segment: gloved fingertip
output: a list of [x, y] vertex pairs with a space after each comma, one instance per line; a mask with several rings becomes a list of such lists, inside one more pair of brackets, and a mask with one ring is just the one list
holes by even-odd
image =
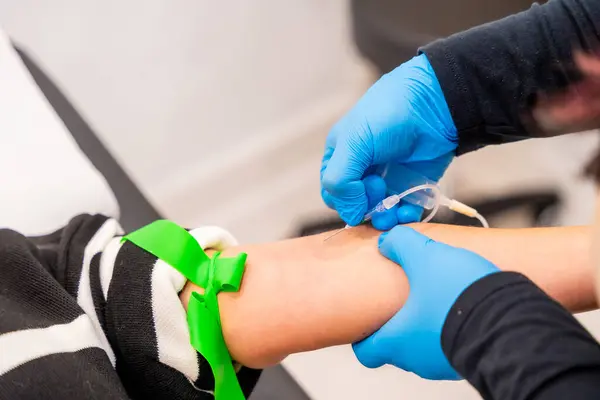
[[378, 242], [378, 246], [380, 247], [382, 243], [385, 239], [389, 233], [390, 232], [383, 232], [379, 237]]
[[380, 241], [379, 249], [382, 255], [398, 264], [402, 266], [410, 279], [412, 274], [412, 269], [411, 257], [420, 257], [423, 255], [422, 250], [427, 243], [432, 240], [427, 237], [407, 226], [396, 226]]
[[380, 235], [378, 242], [378, 248], [382, 255], [391, 260], [399, 264], [400, 264], [400, 260], [397, 258], [394, 241], [390, 238], [390, 233], [394, 230], [383, 233], [385, 234]]
[[410, 204], [403, 204], [397, 209], [396, 216], [399, 224], [404, 224], [416, 222], [420, 221], [423, 213], [423, 209], [421, 207]]
[[368, 368], [376, 368], [380, 367], [385, 364], [385, 360], [378, 348], [376, 348], [373, 342], [376, 333], [372, 335], [359, 342], [351, 344], [355, 355], [359, 362], [364, 366]]
[[385, 198], [387, 187], [385, 182], [381, 176], [372, 174], [374, 175], [369, 175], [364, 178], [363, 182], [368, 201], [368, 209], [375, 207], [379, 202]]
[[430, 239], [416, 230], [409, 226], [402, 226], [400, 225], [393, 228], [390, 232], [390, 236], [393, 236], [393, 238], [389, 238], [396, 241], [400, 241], [405, 243], [408, 242], [415, 243], [415, 241], [421, 241]]
[[384, 231], [389, 230], [398, 224], [398, 221], [396, 215], [396, 209], [391, 209], [383, 212], [374, 213], [371, 220], [373, 227], [379, 230]]

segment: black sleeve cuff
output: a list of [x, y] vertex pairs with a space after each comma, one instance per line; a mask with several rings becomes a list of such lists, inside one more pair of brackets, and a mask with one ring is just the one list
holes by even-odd
[[449, 360], [454, 351], [455, 340], [460, 331], [463, 324], [469, 317], [474, 309], [483, 303], [488, 297], [501, 290], [513, 285], [526, 284], [531, 284], [530, 280], [522, 274], [514, 272], [498, 272], [500, 273], [491, 274], [484, 277], [475, 282], [464, 291], [456, 301], [450, 310], [446, 318], [442, 333], [442, 347]]
[[487, 143], [480, 139], [484, 137], [484, 127], [483, 118], [480, 114], [474, 96], [469, 96], [469, 88], [459, 64], [452, 53], [449, 39], [440, 39], [420, 49], [418, 53], [425, 53], [442, 88], [446, 102], [449, 108], [452, 119], [457, 129], [459, 138], [457, 150], [457, 156], [484, 147]]
[[563, 88], [578, 77], [573, 61], [573, 48], [594, 51], [600, 38], [600, 1], [556, 0], [540, 5], [535, 4], [528, 10], [433, 42], [419, 50], [426, 54], [435, 72], [449, 107], [459, 138], [457, 155], [488, 145], [507, 143], [541, 135], [537, 130], [533, 130], [525, 123], [528, 110], [540, 92], [549, 92]]
[[[571, 314], [523, 275], [512, 272], [499, 272], [485, 277], [475, 282], [460, 295], [447, 316], [442, 332], [442, 348], [452, 366], [487, 399], [503, 399], [522, 400], [535, 398], [552, 399], [562, 397], [538, 397], [537, 393], [559, 393], [565, 386], [557, 383], [563, 379], [589, 386], [589, 380], [584, 378], [590, 374], [596, 374], [600, 383], [600, 346]], [[575, 393], [579, 388], [573, 387]]]
[[[492, 108], [492, 100], [487, 98], [485, 92], [479, 89], [473, 89], [473, 83], [465, 80], [474, 78], [464, 70], [464, 62], [459, 61], [452, 52], [455, 38], [437, 40], [420, 50], [425, 53], [436, 74], [441, 86], [453, 120], [458, 131], [458, 144], [456, 152], [458, 156], [484, 147], [488, 145], [495, 145], [513, 142], [528, 138], [522, 125], [517, 119], [509, 123], [506, 118], [498, 118], [497, 122], [491, 124], [489, 120], [498, 116], [485, 116], [480, 109], [481, 105], [488, 109]], [[520, 111], [513, 114], [520, 114]]]

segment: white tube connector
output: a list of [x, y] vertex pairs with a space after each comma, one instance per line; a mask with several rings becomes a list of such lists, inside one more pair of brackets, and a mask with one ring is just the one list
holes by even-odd
[[[444, 206], [455, 212], [469, 217], [478, 219], [484, 228], [490, 228], [487, 220], [475, 209], [459, 201], [449, 198], [441, 193], [439, 186], [433, 183], [425, 183], [408, 189], [398, 194], [394, 194], [385, 198], [372, 209], [366, 213], [363, 222], [371, 220], [374, 213], [384, 212], [399, 204], [403, 199], [409, 203], [422, 207], [430, 211], [426, 218], [420, 221], [424, 223], [430, 222], [439, 209], [440, 206]], [[351, 227], [347, 224], [346, 227], [336, 232], [324, 239], [326, 241], [346, 229]], [[419, 192], [421, 196], [410, 197], [410, 195]]]
[[[430, 183], [426, 183], [411, 188], [399, 194], [394, 194], [384, 199], [376, 206], [365, 215], [364, 221], [369, 221], [375, 213], [382, 212], [390, 209], [402, 200], [405, 200], [410, 203], [424, 208], [430, 210], [429, 214], [422, 222], [429, 222], [436, 214], [440, 206], [444, 206], [453, 211], [462, 215], [478, 219], [482, 224], [484, 228], [490, 227], [484, 217], [479, 214], [477, 210], [459, 201], [449, 198], [441, 193], [439, 186]], [[408, 196], [418, 192], [423, 194], [417, 198]]]
[[453, 199], [450, 199], [444, 196], [441, 201], [441, 204], [445, 206], [451, 210], [463, 215], [475, 218], [478, 213], [475, 209], [466, 205], [465, 204]]

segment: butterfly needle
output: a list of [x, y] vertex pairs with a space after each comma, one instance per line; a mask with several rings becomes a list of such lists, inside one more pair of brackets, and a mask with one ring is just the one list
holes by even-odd
[[324, 239], [324, 243], [325, 242], [342, 232], [347, 229], [346, 227], [341, 229], [340, 229], [334, 232], [330, 235]]

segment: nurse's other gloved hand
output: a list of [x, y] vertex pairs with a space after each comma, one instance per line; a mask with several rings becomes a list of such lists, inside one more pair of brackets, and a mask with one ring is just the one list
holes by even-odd
[[[347, 224], [356, 225], [361, 222], [370, 204], [375, 204], [385, 197], [385, 185], [383, 181], [373, 184], [377, 190], [370, 191], [369, 185], [365, 186], [363, 180], [369, 175], [380, 173], [387, 163], [400, 163], [412, 170], [436, 181], [441, 177], [452, 159], [457, 145], [457, 132], [438, 80], [426, 56], [422, 54], [403, 64], [384, 76], [372, 86], [351, 110], [333, 127], [328, 136], [321, 168], [321, 181], [322, 197], [328, 206], [335, 209]], [[409, 205], [402, 205], [382, 218], [374, 219], [373, 224], [377, 229], [389, 229], [399, 223], [415, 222], [422, 214], [422, 209]]]
[[476, 281], [485, 276], [500, 271], [493, 264], [475, 253], [434, 241], [408, 227], [399, 226], [380, 236], [379, 243], [380, 252], [386, 257], [402, 266], [409, 280], [410, 290], [407, 301], [401, 310], [381, 328], [369, 337], [353, 345], [354, 351], [361, 364], [374, 369], [387, 363], [416, 374], [423, 378], [441, 380], [455, 380], [460, 378], [448, 361], [442, 350], [441, 343], [441, 333], [446, 318], [453, 304], [464, 290]]

